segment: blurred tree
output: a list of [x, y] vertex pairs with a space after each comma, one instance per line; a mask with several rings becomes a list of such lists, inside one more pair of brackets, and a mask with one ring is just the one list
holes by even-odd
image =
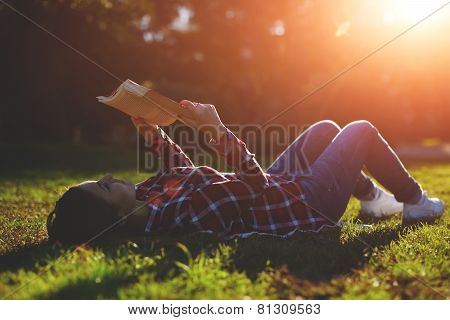
[[[288, 105], [316, 87], [394, 34], [391, 30], [380, 32], [380, 26], [368, 24], [369, 18], [360, 16], [369, 12], [366, 2], [354, 0], [329, 1], [291, 0], [279, 1], [269, 0], [60, 0], [19, 0], [7, 2], [123, 80], [129, 78], [148, 84], [175, 99], [187, 98], [216, 104], [226, 123], [261, 124]], [[116, 80], [25, 20], [5, 6], [0, 6], [0, 34], [2, 45], [0, 64], [1, 78], [0, 140], [80, 141], [97, 143], [111, 140], [113, 127], [129, 126], [128, 119], [118, 112], [97, 103], [94, 96], [109, 92], [119, 84]], [[326, 118], [343, 123], [364, 117], [373, 122], [393, 141], [437, 136], [446, 139], [450, 139], [449, 112], [450, 93], [446, 87], [450, 74], [447, 58], [450, 47], [449, 43], [441, 45], [439, 57], [430, 52], [424, 69], [411, 68], [412, 60], [403, 60], [408, 52], [398, 45], [381, 53], [277, 120], [276, 123], [301, 125]]]

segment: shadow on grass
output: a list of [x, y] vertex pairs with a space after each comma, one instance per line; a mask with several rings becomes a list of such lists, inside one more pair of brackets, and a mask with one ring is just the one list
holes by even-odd
[[273, 268], [286, 267], [290, 274], [300, 279], [312, 281], [323, 281], [328, 280], [336, 276], [348, 273], [355, 269], [361, 268], [370, 258], [374, 249], [383, 247], [398, 239], [400, 228], [396, 228], [366, 233], [361, 233], [357, 236], [345, 241], [340, 240], [341, 233], [338, 229], [330, 230], [317, 234], [305, 233], [299, 233], [289, 239], [274, 239], [270, 237], [255, 236], [249, 239], [240, 240], [234, 260], [237, 268], [246, 272], [250, 277], [254, 278], [264, 269], [268, 262]]
[[[353, 236], [347, 239], [341, 239], [342, 234], [339, 229], [331, 229], [318, 233], [304, 233], [298, 232], [288, 239], [284, 239], [270, 236], [254, 235], [245, 239], [238, 239], [224, 242], [233, 247], [232, 262], [232, 267], [247, 274], [251, 279], [255, 279], [259, 273], [269, 265], [274, 268], [287, 268], [290, 274], [302, 280], [317, 281], [324, 281], [362, 267], [370, 258], [374, 248], [381, 248], [398, 239], [402, 226], [398, 227], [368, 232], [360, 232], [358, 236]], [[94, 244], [93, 248], [101, 250], [108, 256], [113, 258], [118, 255], [119, 248], [133, 251], [133, 253], [151, 257], [164, 249], [164, 258], [155, 270], [157, 279], [164, 279], [169, 273], [173, 274], [176, 260], [186, 262], [186, 255], [176, 245], [181, 242], [186, 246], [194, 258], [201, 252], [211, 256], [223, 242], [213, 234], [199, 233], [177, 237], [149, 238], [144, 237], [133, 239], [134, 246], [129, 250], [126, 244], [130, 243], [130, 239], [105, 239]], [[0, 271], [34, 270], [50, 261], [54, 261], [69, 251], [70, 247], [66, 246], [52, 245], [44, 242], [40, 245], [24, 247], [0, 257]], [[63, 289], [58, 297], [70, 295], [71, 286], [74, 290], [81, 293], [86, 289], [95, 296], [94, 292], [100, 293], [115, 286], [114, 281], [118, 282], [117, 286], [129, 279], [115, 279], [111, 278], [99, 285], [93, 284], [91, 289], [89, 283], [77, 283]]]
[[45, 265], [47, 260], [56, 260], [60, 256], [65, 253], [61, 250], [56, 250], [55, 246], [50, 244], [45, 241], [40, 244], [36, 244], [25, 246], [19, 248], [14, 251], [6, 253], [0, 256], [0, 272], [11, 271], [9, 272], [14, 272], [22, 269], [26, 271], [31, 270], [39, 266]]

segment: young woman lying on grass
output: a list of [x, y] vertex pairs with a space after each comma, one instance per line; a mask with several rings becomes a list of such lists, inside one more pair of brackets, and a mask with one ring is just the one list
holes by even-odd
[[[206, 231], [214, 232], [226, 237], [248, 235], [254, 232], [282, 236], [288, 236], [297, 230], [316, 231], [327, 225], [336, 225], [345, 211], [352, 194], [360, 200], [362, 212], [375, 218], [384, 218], [401, 211], [404, 224], [435, 220], [444, 213], [444, 203], [436, 198], [429, 198], [418, 183], [408, 173], [394, 152], [373, 125], [366, 121], [355, 121], [342, 128], [331, 121], [320, 121], [306, 130], [283, 152], [265, 172], [240, 140], [224, 126], [213, 105], [183, 101], [179, 104], [190, 111], [191, 118], [183, 118], [185, 123], [197, 129], [208, 128], [207, 133], [212, 135], [211, 145], [226, 161], [235, 173], [221, 173], [208, 166], [196, 167], [175, 143], [157, 126], [138, 119], [132, 119], [140, 133], [146, 137], [149, 150], [161, 158], [165, 167], [161, 173], [137, 184], [116, 179], [108, 174], [98, 181], [87, 181], [72, 187], [57, 201], [53, 212], [49, 215], [47, 226], [50, 239], [65, 242], [79, 243], [88, 241], [101, 233], [125, 232], [137, 235], [145, 233], [149, 234]], [[361, 171], [364, 165], [368, 170], [392, 195], [380, 188]], [[299, 159], [303, 161], [303, 165], [299, 165]]]

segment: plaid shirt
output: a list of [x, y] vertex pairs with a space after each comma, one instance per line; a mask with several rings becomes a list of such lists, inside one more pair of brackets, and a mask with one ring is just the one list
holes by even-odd
[[244, 237], [256, 232], [287, 237], [297, 230], [316, 231], [326, 224], [326, 220], [312, 210], [303, 203], [304, 196], [297, 176], [265, 174], [246, 145], [229, 130], [218, 143], [212, 146], [226, 161], [235, 173], [221, 173], [208, 166], [195, 167], [189, 157], [160, 129], [156, 135], [144, 126], [138, 129], [146, 138], [147, 149], [160, 158], [163, 166], [162, 172], [136, 185], [137, 199], [147, 202], [151, 210], [145, 230], [149, 233], [170, 233], [204, 231], [214, 232], [226, 237], [239, 236]]

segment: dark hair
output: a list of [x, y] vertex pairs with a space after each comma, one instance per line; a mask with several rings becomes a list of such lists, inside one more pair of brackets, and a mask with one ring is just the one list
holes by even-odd
[[[82, 243], [90, 240], [119, 220], [119, 217], [114, 212], [114, 208], [104, 200], [78, 187], [72, 187], [66, 191], [56, 203], [55, 208], [49, 215], [47, 219], [47, 229], [50, 241], [58, 241], [64, 243]], [[104, 234], [108, 233], [107, 230]]]

